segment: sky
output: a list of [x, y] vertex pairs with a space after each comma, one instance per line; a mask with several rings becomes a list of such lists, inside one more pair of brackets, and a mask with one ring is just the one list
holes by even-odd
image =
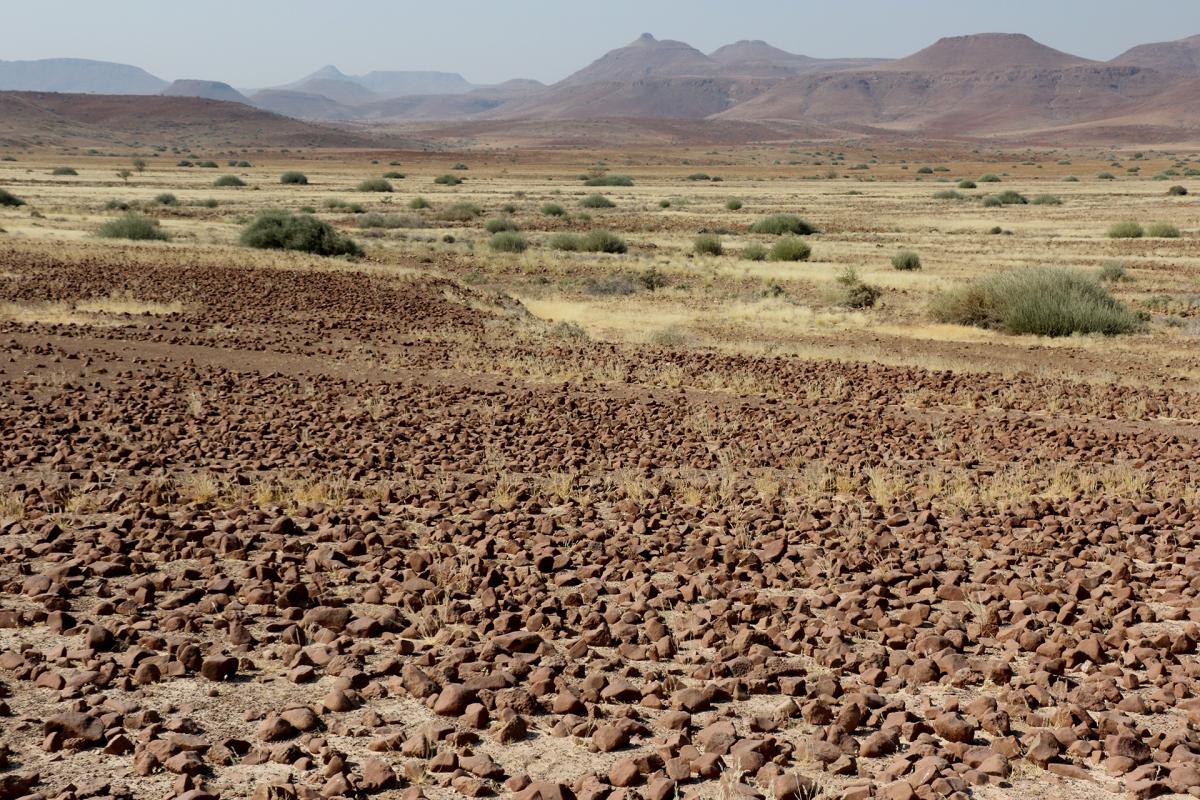
[[706, 52], [739, 39], [763, 39], [788, 51], [819, 57], [902, 57], [944, 36], [996, 31], [1025, 33], [1050, 47], [1104, 61], [1137, 44], [1200, 34], [1200, 0], [962, 0], [478, 0], [107, 0], [37, 0], [5, 3], [0, 20], [0, 60], [64, 57], [91, 58], [137, 65], [166, 80], [192, 78], [224, 81], [240, 88], [258, 88], [291, 82], [330, 63], [353, 75], [381, 69], [457, 71], [476, 84], [520, 78], [555, 82], [603, 54], [648, 32], [660, 39], [681, 39]]

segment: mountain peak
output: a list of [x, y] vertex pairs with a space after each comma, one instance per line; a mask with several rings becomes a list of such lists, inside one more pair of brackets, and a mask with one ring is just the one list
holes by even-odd
[[1127, 66], [1153, 69], [1161, 72], [1183, 74], [1196, 76], [1200, 74], [1200, 34], [1173, 41], [1145, 44], [1134, 47], [1113, 59], [1110, 63], [1119, 66]]
[[1043, 45], [1025, 34], [1003, 33], [980, 33], [968, 35], [944, 37], [925, 49], [892, 63], [888, 69], [904, 71], [992, 71], [1003, 68], [1021, 67], [1064, 68], [1097, 63]]
[[640, 35], [636, 41], [635, 39], [635, 43], [643, 43], [648, 44], [657, 42], [656, 38], [652, 34], [647, 32]]

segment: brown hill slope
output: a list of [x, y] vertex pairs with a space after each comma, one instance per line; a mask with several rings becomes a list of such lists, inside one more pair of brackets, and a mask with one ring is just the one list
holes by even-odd
[[1143, 67], [1166, 73], [1176, 73], [1200, 76], [1200, 34], [1175, 41], [1146, 44], [1132, 48], [1109, 62], [1114, 65]]
[[559, 84], [529, 98], [509, 101], [487, 116], [493, 117], [535, 119], [674, 118], [699, 119], [720, 113], [760, 94], [774, 85], [774, 80], [740, 79], [713, 77], [681, 77], [629, 81], [595, 82], [580, 86]]
[[266, 111], [296, 119], [318, 121], [349, 121], [358, 119], [360, 112], [322, 95], [297, 91], [272, 89], [257, 92], [249, 98], [251, 105]]
[[616, 82], [630, 82], [648, 78], [709, 76], [718, 73], [718, 65], [697, 49], [683, 42], [668, 40], [657, 40], [647, 32], [627, 46], [610, 51], [589, 65], [560, 81], [556, 86], [575, 86], [591, 83]]
[[90, 95], [22, 92], [0, 92], [0, 139], [14, 143], [28, 143], [39, 137], [43, 143], [92, 142], [176, 144], [211, 144], [285, 146], [357, 146], [371, 143], [366, 137], [285, 117], [240, 104], [189, 97], [117, 95]]
[[971, 35], [944, 38], [908, 57], [891, 62], [883, 69], [907, 72], [931, 72], [964, 71], [993, 72], [1010, 67], [1066, 68], [1096, 63], [1046, 46], [1023, 34], [984, 33]]
[[249, 105], [251, 101], [231, 86], [223, 82], [204, 80], [181, 79], [175, 81], [160, 93], [165, 96], [184, 97], [191, 97], [230, 102], [236, 102]]

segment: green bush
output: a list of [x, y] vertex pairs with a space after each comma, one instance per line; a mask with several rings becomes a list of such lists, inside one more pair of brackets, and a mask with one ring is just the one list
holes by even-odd
[[894, 269], [905, 271], [918, 270], [922, 266], [920, 257], [916, 252], [905, 250], [901, 250], [891, 258], [891, 263]]
[[1097, 174], [1097, 178], [1101, 180], [1109, 180], [1107, 181], [1116, 180], [1115, 175], [1109, 172], [1101, 172]]
[[155, 240], [164, 241], [169, 239], [168, 234], [162, 229], [158, 220], [134, 212], [130, 212], [122, 216], [104, 223], [98, 230], [98, 235], [104, 238], [138, 240]]
[[736, 211], [743, 209], [743, 203], [742, 199], [732, 198], [726, 202], [725, 207], [727, 210]]
[[1062, 205], [1063, 201], [1057, 196], [1049, 194], [1042, 194], [1034, 197], [1030, 202], [1034, 205], [1053, 205], [1055, 206]]
[[215, 161], [209, 160], [205, 160], [207, 161], [198, 162], [196, 166], [203, 168], [210, 168], [215, 169], [220, 167]]
[[414, 215], [406, 215], [371, 213], [363, 215], [358, 221], [359, 228], [370, 229], [420, 228], [425, 226], [420, 218]]
[[283, 210], [262, 212], [243, 229], [240, 238], [241, 245], [254, 248], [299, 251], [321, 256], [360, 255], [362, 250], [353, 240], [339, 233], [332, 225], [307, 214], [295, 215]]
[[1109, 227], [1106, 235], [1110, 238], [1140, 238], [1146, 234], [1141, 224], [1131, 221], [1116, 223]]
[[762, 234], [782, 235], [786, 234], [807, 235], [815, 232], [815, 228], [807, 222], [792, 214], [779, 213], [757, 220], [750, 228], [751, 233]]
[[214, 186], [219, 187], [243, 187], [247, 185], [243, 180], [236, 176], [232, 175], [224, 175], [214, 181]]
[[1173, 185], [1168, 189], [1167, 194], [1170, 196], [1185, 196], [1189, 193], [1187, 187], [1180, 185]]
[[917, 172], [915, 173], [924, 175], [929, 174], [933, 174], [934, 170], [930, 167], [924, 166], [915, 171]]
[[955, 190], [949, 189], [934, 192], [933, 198], [937, 200], [961, 200], [965, 199], [965, 196]]
[[1054, 336], [1095, 333], [1113, 335], [1131, 332], [1141, 327], [1139, 318], [1119, 304], [1096, 279], [1082, 273], [1058, 268], [1028, 268], [992, 274], [966, 287], [938, 295], [931, 308], [932, 317], [940, 322], [968, 325], [1015, 334]]
[[757, 262], [761, 262], [766, 260], [769, 254], [766, 247], [757, 243], [753, 243], [744, 247], [740, 253], [740, 257], [745, 260]]
[[394, 191], [392, 185], [386, 180], [382, 178], [370, 178], [359, 183], [356, 190], [360, 192], [385, 193], [389, 193]]
[[771, 261], [782, 262], [788, 262], [807, 261], [811, 255], [811, 247], [801, 239], [794, 236], [788, 235], [778, 240], [771, 248], [768, 256]]
[[193, 162], [185, 159], [186, 160], [180, 160], [177, 164], [178, 167], [189, 168], [194, 166]]
[[973, 181], [969, 180], [962, 180], [958, 182], [957, 187], [960, 189], [973, 189], [977, 188], [977, 184]]
[[687, 175], [686, 179], [690, 181], [709, 181], [713, 180], [712, 176], [707, 173], [702, 172], [698, 172]]
[[546, 203], [540, 207], [540, 213], [546, 216], [555, 217], [561, 217], [566, 216], [566, 211], [563, 206], [556, 203]]
[[209, 197], [208, 199], [197, 200], [192, 204], [196, 207], [212, 209], [219, 207], [218, 201]]
[[1007, 190], [992, 196], [999, 200], [1000, 204], [1005, 205], [1028, 204], [1029, 200], [1023, 195], [1013, 190]]
[[882, 292], [879, 288], [863, 283], [853, 268], [847, 268], [837, 277], [833, 298], [835, 304], [846, 308], [855, 309], [871, 308], [876, 304]]
[[575, 234], [565, 233], [559, 233], [550, 237], [547, 243], [549, 249], [561, 251], [578, 251], [582, 249], [582, 241], [581, 237]]
[[482, 215], [482, 209], [477, 205], [467, 202], [463, 202], [452, 205], [438, 213], [437, 217], [442, 220], [463, 222], [472, 220]]
[[589, 178], [584, 183], [585, 186], [592, 187], [629, 187], [634, 185], [633, 179], [629, 176], [623, 175], [604, 175]]
[[308, 178], [302, 172], [296, 171], [286, 171], [281, 176], [280, 180], [282, 184], [295, 185], [308, 185]]
[[723, 247], [720, 238], [714, 234], [701, 234], [694, 239], [693, 246], [693, 252], [699, 255], [706, 255], [719, 256], [723, 254]]
[[1174, 224], [1160, 222], [1150, 224], [1146, 230], [1146, 236], [1153, 238], [1179, 238], [1181, 234], [1179, 229]]
[[493, 234], [504, 232], [514, 232], [518, 230], [517, 226], [512, 220], [501, 217], [497, 217], [487, 221], [485, 225], [485, 229], [488, 233]]
[[25, 201], [17, 197], [6, 190], [0, 188], [0, 206], [13, 207], [17, 207], [25, 205]]
[[659, 207], [665, 209], [670, 208], [672, 204], [669, 199], [663, 199], [659, 201]]
[[593, 194], [587, 196], [579, 202], [582, 207], [593, 209], [603, 209], [612, 208], [617, 205], [608, 198], [600, 194]]
[[1069, 175], [1060, 179], [1064, 182], [1079, 182], [1079, 178], [1073, 175]]
[[595, 230], [584, 235], [580, 242], [580, 249], [587, 252], [597, 252], [615, 254], [622, 254], [627, 252], [627, 246], [623, 239], [613, 233], [602, 230]]
[[355, 214], [362, 214], [365, 210], [364, 205], [356, 202], [352, 203], [336, 198], [332, 198], [324, 202], [324, 207], [331, 210], [337, 210]]
[[78, 175], [77, 171], [73, 168], [69, 167], [61, 167], [52, 169], [51, 175], [56, 176], [74, 176]]
[[983, 183], [996, 183], [1001, 182], [1001, 178], [995, 174], [989, 173], [981, 176], [978, 180], [978, 182]]
[[179, 206], [179, 199], [172, 193], [161, 193], [154, 198], [154, 204], [165, 206]]
[[390, 179], [401, 180], [406, 178], [406, 174], [396, 171], [391, 171], [384, 173], [382, 177], [385, 179]]
[[1131, 279], [1123, 262], [1115, 260], [1109, 260], [1102, 264], [1099, 271], [1098, 276], [1101, 281], [1110, 282], [1127, 282]]
[[455, 186], [463, 183], [462, 179], [452, 175], [446, 174], [436, 177], [434, 180], [434, 184]]
[[507, 230], [494, 233], [489, 241], [489, 246], [491, 250], [498, 252], [520, 253], [525, 251], [528, 246], [526, 239], [516, 231]]
[[451, 170], [461, 171], [465, 171], [470, 168], [464, 163], [459, 162], [451, 166]]
[[415, 210], [427, 209], [432, 207], [431, 203], [423, 197], [418, 196], [409, 201], [408, 208]]
[[[104, 204], [103, 209], [107, 211], [126, 211], [131, 210], [134, 206], [128, 201], [116, 199], [111, 199]], [[5, 205], [2, 196], [0, 196], [0, 205]], [[2, 190], [0, 190], [0, 195], [2, 195]]]

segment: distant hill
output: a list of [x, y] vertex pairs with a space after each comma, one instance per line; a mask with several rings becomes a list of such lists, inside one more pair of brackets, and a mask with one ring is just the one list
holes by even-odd
[[859, 58], [855, 59], [825, 59], [790, 53], [760, 40], [743, 40], [722, 47], [709, 54], [710, 59], [720, 65], [721, 72], [727, 76], [734, 75], [757, 77], [784, 77], [818, 71], [831, 71], [876, 66], [887, 63], [886, 59]]
[[889, 63], [885, 68], [894, 71], [921, 72], [975, 71], [992, 72], [1009, 67], [1065, 68], [1097, 63], [1043, 45], [1023, 34], [983, 33], [971, 35], [942, 38], [932, 45], [909, 56]]
[[1147, 44], [1133, 47], [1108, 63], [1119, 66], [1133, 66], [1152, 69], [1162, 72], [1200, 76], [1200, 34], [1175, 41]]
[[264, 90], [252, 94], [248, 102], [255, 107], [281, 115], [303, 120], [328, 121], [348, 121], [357, 119], [360, 114], [356, 110], [322, 95], [298, 91], [282, 90]]
[[294, 91], [325, 96], [343, 105], [355, 105], [369, 103], [391, 97], [465, 93], [477, 88], [455, 73], [420, 71], [376, 71], [360, 76], [347, 75], [331, 64], [300, 80], [273, 90]]
[[556, 86], [576, 86], [591, 83], [616, 82], [629, 82], [652, 78], [715, 76], [720, 67], [699, 50], [683, 42], [668, 40], [657, 40], [647, 32], [629, 45], [610, 51], [587, 66], [559, 82]]
[[142, 95], [155, 94], [166, 88], [168, 83], [138, 67], [110, 62], [68, 58], [55, 58], [29, 61], [0, 61], [0, 90]]
[[249, 99], [228, 84], [215, 81], [185, 79], [175, 81], [160, 93], [165, 96], [186, 97], [193, 97], [214, 100], [250, 104]]

